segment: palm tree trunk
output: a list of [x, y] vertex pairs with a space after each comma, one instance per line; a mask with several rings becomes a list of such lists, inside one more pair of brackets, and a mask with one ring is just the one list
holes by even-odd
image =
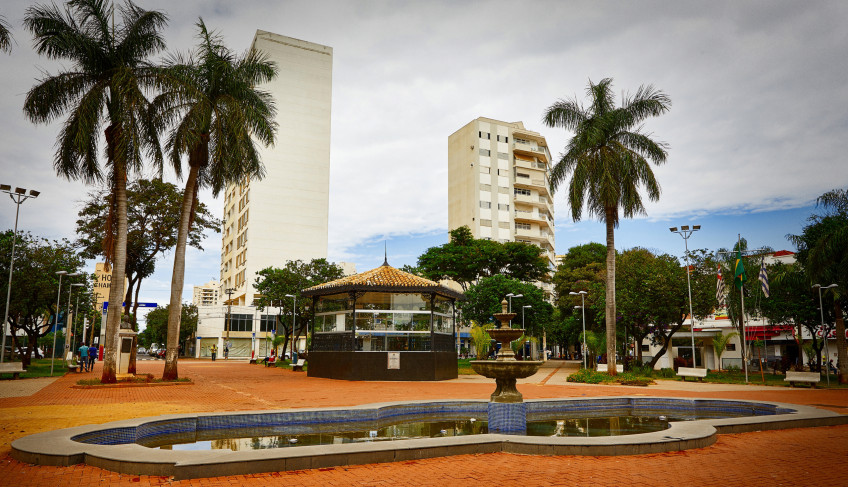
[[122, 311], [123, 288], [125, 276], [128, 218], [127, 220], [126, 167], [123, 158], [116, 154], [115, 145], [119, 135], [120, 128], [111, 126], [106, 129], [107, 143], [113, 166], [115, 180], [114, 187], [117, 210], [117, 226], [112, 264], [111, 282], [107, 315], [104, 349], [104, 360], [101, 383], [115, 383], [117, 372], [117, 356], [119, 344], [119, 339], [118, 335]]
[[848, 354], [846, 350], [846, 333], [842, 307], [838, 297], [834, 298], [834, 308], [836, 323], [836, 337], [838, 372], [837, 371], [838, 383], [843, 384], [848, 383]]
[[606, 347], [608, 370], [609, 375], [615, 376], [617, 374], [615, 353], [616, 351], [616, 314], [615, 291], [615, 257], [614, 234], [615, 216], [616, 208], [607, 208], [605, 214], [607, 245], [606, 270], [606, 302], [605, 311], [606, 333], [607, 342]]
[[165, 365], [163, 372], [163, 380], [175, 380], [179, 377], [177, 364], [178, 358], [179, 335], [181, 320], [181, 303], [184, 283], [185, 265], [185, 255], [188, 235], [191, 223], [192, 210], [197, 190], [197, 182], [199, 170], [199, 166], [190, 163], [190, 170], [183, 197], [181, 212], [180, 223], [175, 251], [171, 288], [166, 348]]

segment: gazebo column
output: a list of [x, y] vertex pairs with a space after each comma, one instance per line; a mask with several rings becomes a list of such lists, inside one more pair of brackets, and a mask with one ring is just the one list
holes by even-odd
[[350, 296], [349, 301], [351, 302], [352, 316], [352, 323], [351, 330], [352, 328], [351, 341], [351, 351], [356, 351], [356, 308], [357, 292], [352, 292], [348, 295]]
[[431, 352], [435, 354], [436, 349], [435, 344], [434, 321], [434, 317], [435, 297], [436, 297], [435, 293], [431, 293], [429, 301], [430, 307], [430, 340]]

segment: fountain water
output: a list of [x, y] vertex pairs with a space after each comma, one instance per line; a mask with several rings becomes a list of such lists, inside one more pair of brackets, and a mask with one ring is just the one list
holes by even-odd
[[543, 361], [519, 361], [515, 359], [515, 355], [510, 346], [511, 342], [522, 336], [525, 330], [510, 328], [509, 323], [517, 314], [507, 312], [508, 303], [505, 298], [502, 303], [502, 312], [493, 315], [501, 323], [494, 329], [487, 330], [489, 336], [503, 345], [496, 361], [482, 360], [471, 361], [471, 366], [475, 372], [486, 377], [496, 379], [496, 388], [491, 396], [488, 409], [489, 423], [489, 430], [493, 432], [523, 434], [526, 429], [526, 411], [522, 394], [516, 389], [516, 380], [520, 378], [526, 378], [537, 372]]

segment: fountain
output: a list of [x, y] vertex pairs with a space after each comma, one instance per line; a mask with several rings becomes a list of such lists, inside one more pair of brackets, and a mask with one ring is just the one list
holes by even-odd
[[524, 334], [524, 329], [514, 329], [509, 326], [509, 321], [517, 315], [507, 312], [507, 302], [505, 298], [501, 303], [503, 312], [494, 314], [495, 318], [500, 322], [495, 329], [486, 330], [490, 337], [503, 344], [496, 360], [481, 360], [471, 361], [471, 366], [476, 373], [488, 378], [493, 378], [496, 382], [496, 388], [491, 396], [488, 408], [489, 430], [493, 432], [516, 434], [523, 434], [526, 429], [526, 411], [522, 394], [516, 389], [516, 379], [532, 376], [542, 365], [543, 361], [517, 361], [510, 345], [512, 341], [516, 340]]

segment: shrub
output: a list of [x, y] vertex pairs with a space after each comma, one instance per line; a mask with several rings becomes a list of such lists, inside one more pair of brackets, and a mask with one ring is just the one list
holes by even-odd
[[659, 371], [660, 375], [664, 378], [671, 378], [675, 377], [675, 373], [674, 369], [670, 368], [664, 368]]
[[567, 381], [570, 382], [596, 384], [606, 382], [611, 380], [611, 377], [605, 373], [600, 372], [590, 369], [581, 369], [576, 372], [568, 376]]

